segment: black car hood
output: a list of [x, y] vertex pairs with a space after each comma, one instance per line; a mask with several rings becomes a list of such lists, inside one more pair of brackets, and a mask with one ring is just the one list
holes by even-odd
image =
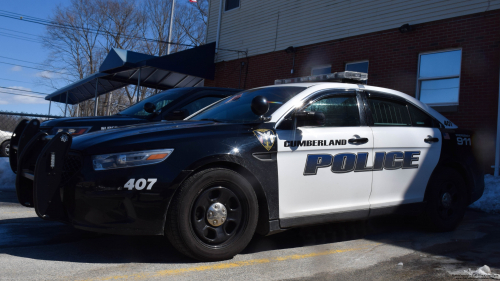
[[208, 121], [164, 121], [160, 122], [148, 123], [127, 126], [103, 131], [98, 131], [73, 138], [72, 150], [84, 151], [88, 154], [97, 154], [130, 151], [166, 148], [166, 144], [171, 140], [178, 140], [184, 138], [203, 138], [211, 135], [230, 134], [234, 134], [242, 130], [248, 130], [248, 125], [241, 124], [223, 123]]
[[133, 124], [138, 123], [148, 122], [148, 119], [137, 118], [129, 116], [121, 115], [115, 115], [111, 116], [84, 117], [74, 118], [61, 118], [49, 120], [42, 123], [40, 127], [81, 127], [120, 126]]

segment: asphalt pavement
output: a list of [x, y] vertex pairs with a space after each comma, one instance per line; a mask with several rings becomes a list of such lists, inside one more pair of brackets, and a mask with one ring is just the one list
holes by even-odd
[[[211, 263], [202, 263], [184, 257], [176, 252], [164, 237], [102, 235], [78, 230], [60, 223], [45, 221], [37, 217], [33, 209], [24, 207], [17, 203], [15, 191], [0, 189], [0, 280], [310, 280], [444, 280], [475, 279], [479, 276], [472, 271], [487, 264], [493, 274], [500, 274], [500, 216], [469, 210], [464, 220], [456, 231], [445, 233], [433, 233], [423, 229], [418, 219], [405, 217], [387, 217], [358, 222], [342, 223], [295, 229], [265, 237], [256, 235], [245, 251], [231, 260]], [[487, 279], [500, 278], [500, 275], [480, 276]]]

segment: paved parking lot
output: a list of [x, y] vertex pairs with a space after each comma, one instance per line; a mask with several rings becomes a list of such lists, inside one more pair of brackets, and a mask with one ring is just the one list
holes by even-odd
[[468, 210], [465, 220], [456, 231], [448, 233], [432, 233], [424, 231], [415, 219], [392, 217], [378, 219], [365, 222], [345, 223], [292, 230], [267, 237], [256, 236], [244, 252], [231, 260], [214, 263], [202, 263], [185, 258], [179, 254], [161, 237], [103, 235], [76, 230], [60, 223], [44, 221], [36, 217], [34, 210], [19, 205], [12, 190], [0, 190], [0, 280], [164, 280], [168, 279], [183, 280], [248, 280], [319, 279], [330, 280], [336, 278], [343, 280], [413, 280], [417, 279], [452, 280], [470, 276], [465, 270], [475, 270], [484, 264], [488, 265], [493, 273], [500, 273], [500, 216]]

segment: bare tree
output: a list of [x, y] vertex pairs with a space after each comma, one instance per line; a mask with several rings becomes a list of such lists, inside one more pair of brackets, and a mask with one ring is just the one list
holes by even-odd
[[[61, 73], [57, 75], [46, 73], [41, 75], [42, 83], [56, 89], [97, 72], [100, 65], [110, 50], [114, 48], [136, 51], [158, 56], [166, 55], [167, 41], [169, 29], [172, 0], [143, 0], [138, 3], [134, 0], [72, 0], [68, 6], [57, 7], [50, 19], [54, 24], [47, 27], [47, 34], [43, 36], [44, 46], [50, 50], [50, 55], [46, 62], [56, 71]], [[207, 18], [208, 0], [200, 0], [196, 3], [184, 3], [177, 0], [172, 37], [173, 44], [170, 52], [175, 52], [185, 49], [190, 45], [200, 45], [204, 43]], [[132, 105], [136, 100], [137, 90], [141, 100], [155, 93], [155, 90], [142, 87], [138, 89], [134, 86], [129, 86], [101, 96], [98, 108], [98, 115], [117, 112], [124, 106]], [[69, 108], [70, 115], [75, 117], [78, 110], [81, 116], [92, 116], [94, 112], [94, 100], [89, 100]]]

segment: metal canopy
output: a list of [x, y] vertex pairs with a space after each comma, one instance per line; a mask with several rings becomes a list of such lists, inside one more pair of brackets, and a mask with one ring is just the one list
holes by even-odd
[[57, 102], [72, 104], [73, 105], [99, 96], [128, 85], [138, 85], [150, 88], [165, 90], [180, 87], [195, 87], [205, 79], [209, 79], [213, 80], [215, 76], [215, 65], [214, 61], [215, 51], [215, 43], [210, 43], [202, 46], [160, 57], [153, 56], [119, 49], [112, 49], [103, 62], [98, 72], [62, 88], [47, 96], [45, 99]]
[[105, 73], [96, 73], [89, 76], [71, 84], [59, 89], [46, 97], [45, 100], [49, 100], [55, 102], [65, 103], [73, 105], [89, 99], [95, 98], [96, 92], [96, 84], [97, 86], [97, 94], [98, 96], [106, 93], [123, 87], [129, 84], [114, 81], [106, 80], [102, 78], [109, 75]]
[[113, 48], [108, 54], [99, 69], [99, 72], [115, 72], [136, 67], [136, 63], [145, 60], [156, 58], [156, 56], [149, 55], [136, 52]]
[[181, 87], [194, 87], [205, 79], [213, 80], [215, 76], [215, 65], [214, 61], [215, 51], [215, 43], [211, 43], [202, 46], [160, 57], [156, 57], [138, 62], [132, 65], [120, 67], [118, 72], [117, 68], [108, 70], [101, 69], [101, 72], [109, 73], [110, 76], [103, 78], [114, 81], [131, 84], [137, 84], [140, 80], [140, 86], [151, 88], [164, 90]]

